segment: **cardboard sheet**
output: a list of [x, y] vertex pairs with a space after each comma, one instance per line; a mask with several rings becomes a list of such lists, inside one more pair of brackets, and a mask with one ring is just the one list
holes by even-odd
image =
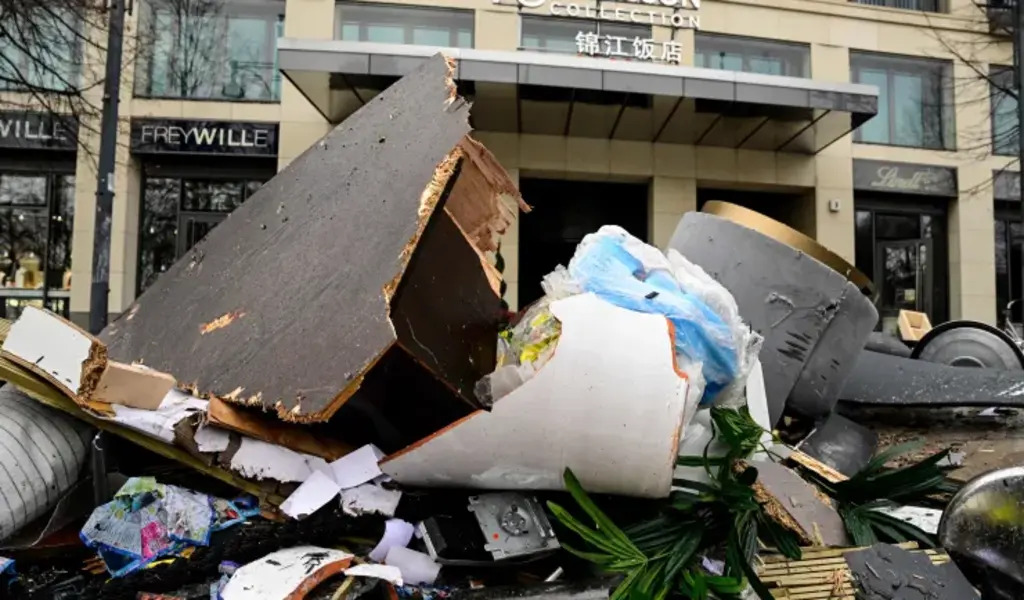
[[157, 410], [165, 396], [176, 384], [173, 376], [142, 366], [109, 361], [99, 380], [94, 396], [97, 401], [140, 409]]
[[562, 333], [552, 359], [532, 378], [494, 404], [492, 412], [479, 411], [383, 460], [380, 468], [403, 485], [456, 486], [489, 489], [561, 490], [564, 469], [570, 466], [588, 491], [643, 497], [664, 497], [669, 493], [685, 407], [687, 379], [675, 366], [673, 340], [667, 319], [660, 315], [636, 313], [601, 300], [592, 294], [582, 294], [554, 302], [550, 308], [562, 324]]

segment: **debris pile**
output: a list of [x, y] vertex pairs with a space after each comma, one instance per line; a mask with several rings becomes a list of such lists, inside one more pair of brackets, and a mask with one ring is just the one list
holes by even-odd
[[[570, 261], [543, 278], [544, 296], [506, 322], [494, 254], [501, 235], [527, 206], [493, 155], [469, 135], [469, 105], [456, 94], [451, 63], [438, 55], [378, 96], [275, 177], [146, 291], [127, 312], [96, 337], [45, 310], [28, 308], [14, 324], [0, 323], [1, 428], [15, 432], [0, 463], [11, 477], [0, 485], [0, 586], [9, 597], [288, 599], [311, 598], [732, 598], [912, 598], [896, 592], [916, 590], [930, 598], [968, 600], [989, 579], [1008, 591], [1021, 582], [1020, 475], [1002, 474], [960, 489], [948, 448], [899, 465], [906, 445], [876, 451], [880, 436], [836, 407], [881, 391], [857, 382], [878, 316], [867, 279], [815, 242], [759, 215], [721, 202], [685, 216], [664, 253], [612, 225], [585, 236]], [[954, 370], [936, 347], [900, 359]], [[971, 529], [984, 516], [998, 540], [981, 552]], [[1016, 377], [985, 363], [971, 381]]]

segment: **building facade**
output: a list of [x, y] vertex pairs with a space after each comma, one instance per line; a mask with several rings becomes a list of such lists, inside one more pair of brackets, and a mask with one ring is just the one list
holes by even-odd
[[[1019, 186], [1016, 177], [1016, 104], [997, 84], [1012, 77], [1010, 45], [971, 0], [638, 0], [621, 2], [528, 0], [225, 0], [212, 15], [171, 10], [187, 0], [140, 0], [127, 28], [141, 50], [126, 54], [120, 100], [123, 119], [115, 181], [110, 310], [119, 314], [141, 290], [267, 180], [377, 93], [441, 48], [455, 60], [458, 91], [472, 101], [475, 133], [514, 176], [532, 210], [501, 241], [507, 300], [514, 308], [538, 297], [541, 277], [569, 257], [583, 235], [611, 222], [662, 248], [681, 216], [713, 199], [751, 207], [818, 239], [874, 279], [884, 328], [892, 328], [899, 308], [927, 311], [935, 323], [958, 317], [996, 323], [1000, 306], [1021, 294]], [[27, 301], [42, 302], [85, 323], [89, 304], [96, 180], [89, 127], [77, 126], [78, 143], [64, 141], [46, 113], [12, 109], [0, 119], [0, 203], [10, 224], [4, 293], [9, 312]], [[44, 242], [25, 243], [16, 234], [24, 216], [42, 223], [33, 230]]]

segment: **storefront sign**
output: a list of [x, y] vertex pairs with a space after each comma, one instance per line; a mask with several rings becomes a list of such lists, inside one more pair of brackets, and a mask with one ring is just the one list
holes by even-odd
[[0, 112], [0, 147], [5, 148], [63, 150], [75, 150], [77, 139], [77, 122], [73, 117], [41, 112]]
[[681, 63], [682, 46], [679, 42], [669, 41], [662, 42], [651, 39], [637, 38], [629, 38], [621, 36], [600, 36], [596, 33], [580, 31], [576, 36], [577, 50], [580, 55], [597, 56], [614, 58], [619, 57], [650, 61], [658, 61], [676, 63]]
[[994, 199], [1002, 201], [1020, 201], [1021, 197], [1020, 176], [1019, 172], [1013, 171], [994, 170], [993, 177]]
[[137, 154], [232, 154], [276, 156], [277, 150], [278, 124], [240, 122], [153, 120], [133, 120], [131, 131], [131, 150]]
[[[596, 7], [576, 2], [567, 2], [547, 0], [516, 0], [519, 7], [538, 10], [546, 5], [549, 13], [555, 16], [666, 26], [677, 28], [700, 29], [699, 15], [682, 13], [678, 11], [698, 11], [702, 0], [622, 0], [621, 4], [633, 5], [637, 8], [626, 8]], [[502, 3], [506, 0], [492, 0], [496, 4]]]
[[942, 167], [868, 160], [854, 160], [854, 189], [947, 197], [958, 197], [955, 169]]

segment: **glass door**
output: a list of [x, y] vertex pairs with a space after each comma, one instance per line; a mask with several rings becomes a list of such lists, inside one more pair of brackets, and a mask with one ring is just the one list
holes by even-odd
[[897, 319], [900, 310], [910, 310], [930, 314], [932, 306], [932, 281], [929, 263], [931, 255], [931, 240], [919, 239], [915, 240], [886, 241], [878, 242], [876, 252], [876, 270], [874, 279], [879, 293], [877, 305], [883, 332], [894, 333], [898, 330]]
[[222, 213], [191, 213], [181, 212], [179, 219], [177, 242], [177, 256], [182, 256], [202, 239], [218, 224], [225, 219], [227, 215]]

